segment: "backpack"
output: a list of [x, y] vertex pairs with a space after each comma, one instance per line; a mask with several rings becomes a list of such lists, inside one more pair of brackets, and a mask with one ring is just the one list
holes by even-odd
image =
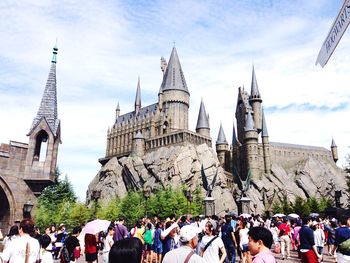
[[152, 231], [150, 230], [146, 230], [145, 234], [144, 235], [144, 240], [146, 244], [152, 244]]
[[61, 263], [69, 263], [70, 261], [70, 257], [69, 252], [66, 246], [64, 244], [60, 252], [60, 259]]

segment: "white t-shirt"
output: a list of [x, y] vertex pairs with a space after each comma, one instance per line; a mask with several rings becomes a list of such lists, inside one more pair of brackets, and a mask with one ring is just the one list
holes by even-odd
[[210, 236], [204, 235], [201, 242], [201, 248], [204, 249], [209, 242], [214, 238], [216, 239], [209, 245], [209, 246], [205, 251], [203, 255], [203, 259], [208, 263], [216, 263], [220, 262], [219, 253], [220, 248], [224, 247], [224, 245], [222, 239], [219, 237], [215, 238], [215, 236]]
[[29, 258], [29, 263], [35, 263], [36, 261], [39, 257], [40, 250], [40, 246], [38, 240], [35, 239], [26, 234], [11, 242], [10, 245], [3, 251], [2, 258], [4, 261], [8, 261], [11, 263], [21, 263], [25, 262], [26, 248], [28, 242], [29, 244], [30, 249]]
[[40, 255], [41, 261], [41, 263], [53, 263], [53, 259], [52, 255], [49, 251], [45, 250], [42, 250], [41, 253], [41, 257]]
[[247, 228], [243, 228], [245, 229], [240, 229], [239, 232], [240, 239], [240, 243], [241, 249], [243, 244], [248, 244], [249, 240], [248, 235], [249, 229]]
[[[165, 263], [183, 263], [186, 258], [191, 251], [192, 250], [190, 247], [186, 246], [182, 246], [178, 248], [177, 248], [166, 253], [162, 262]], [[206, 263], [206, 261], [198, 255], [197, 254], [193, 254], [190, 259], [189, 262], [190, 263]]]
[[106, 253], [110, 251], [111, 247], [110, 243], [111, 244], [113, 245], [114, 241], [113, 239], [113, 235], [111, 236], [112, 235], [107, 235], [107, 236], [104, 242], [103, 253]]

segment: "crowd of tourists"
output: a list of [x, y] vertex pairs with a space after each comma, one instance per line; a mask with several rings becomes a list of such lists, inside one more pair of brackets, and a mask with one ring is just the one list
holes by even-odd
[[121, 262], [140, 263], [175, 263], [179, 262], [192, 263], [200, 262], [207, 263], [229, 262], [256, 263], [276, 263], [273, 253], [281, 253], [282, 259], [289, 259], [291, 250], [297, 251], [300, 262], [321, 263], [325, 254], [333, 257], [335, 262], [350, 262], [350, 216], [343, 216], [339, 220], [332, 218], [306, 217], [302, 219], [286, 217], [263, 218], [258, 215], [239, 217], [231, 214], [222, 217], [214, 216], [209, 217], [199, 216], [193, 218], [183, 216], [177, 220], [174, 215], [164, 219], [147, 217], [140, 219], [134, 226], [127, 228], [126, 220], [122, 217], [115, 221], [110, 223], [108, 229], [95, 234], [84, 233], [84, 226], [75, 226], [70, 234], [67, 233], [64, 224], [60, 224], [57, 229], [55, 223], [45, 229], [45, 233], [41, 235], [39, 229], [35, 227], [32, 219], [25, 219], [10, 228], [8, 235], [3, 240], [3, 251], [0, 255], [1, 261], [12, 263], [22, 262], [29, 263], [51, 263], [57, 258], [63, 263], [76, 262], [78, 258], [84, 257], [85, 261], [90, 263], [97, 262], [99, 253], [104, 263], [117, 263]]

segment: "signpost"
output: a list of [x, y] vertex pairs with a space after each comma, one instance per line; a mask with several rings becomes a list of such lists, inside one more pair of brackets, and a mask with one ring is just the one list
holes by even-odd
[[323, 44], [319, 53], [315, 64], [319, 63], [322, 67], [324, 67], [333, 53], [340, 40], [348, 26], [350, 22], [350, 0], [344, 0], [344, 3], [330, 30]]

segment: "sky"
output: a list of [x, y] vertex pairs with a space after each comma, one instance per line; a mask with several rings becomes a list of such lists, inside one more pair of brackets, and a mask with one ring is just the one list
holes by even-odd
[[343, 0], [273, 0], [164, 1], [72, 0], [2, 0], [0, 4], [0, 100], [0, 142], [8, 144], [10, 140], [28, 142], [27, 134], [39, 107], [50, 67], [53, 47], [57, 41], [58, 48], [57, 63], [58, 116], [61, 121], [62, 143], [59, 148], [58, 166], [63, 175], [67, 175], [79, 199], [84, 201], [88, 185], [101, 167], [97, 159], [105, 156], [107, 131], [114, 123], [116, 106], [119, 101], [122, 114], [133, 110], [138, 77], [140, 76], [142, 106], [157, 102], [157, 95], [162, 79], [160, 64], [161, 55], [168, 60], [174, 44], [177, 50], [190, 94], [189, 128], [194, 131], [200, 104], [202, 98], [209, 116], [214, 147], [221, 122], [227, 139], [231, 141], [238, 88], [243, 87], [250, 92], [252, 68], [254, 64], [259, 88], [263, 101], [270, 141], [319, 146], [330, 149], [332, 136], [338, 146], [339, 158], [338, 167], [345, 165], [345, 158], [350, 152], [350, 103], [350, 33], [346, 32], [327, 65], [323, 68], [315, 64], [318, 53], [342, 5]]

